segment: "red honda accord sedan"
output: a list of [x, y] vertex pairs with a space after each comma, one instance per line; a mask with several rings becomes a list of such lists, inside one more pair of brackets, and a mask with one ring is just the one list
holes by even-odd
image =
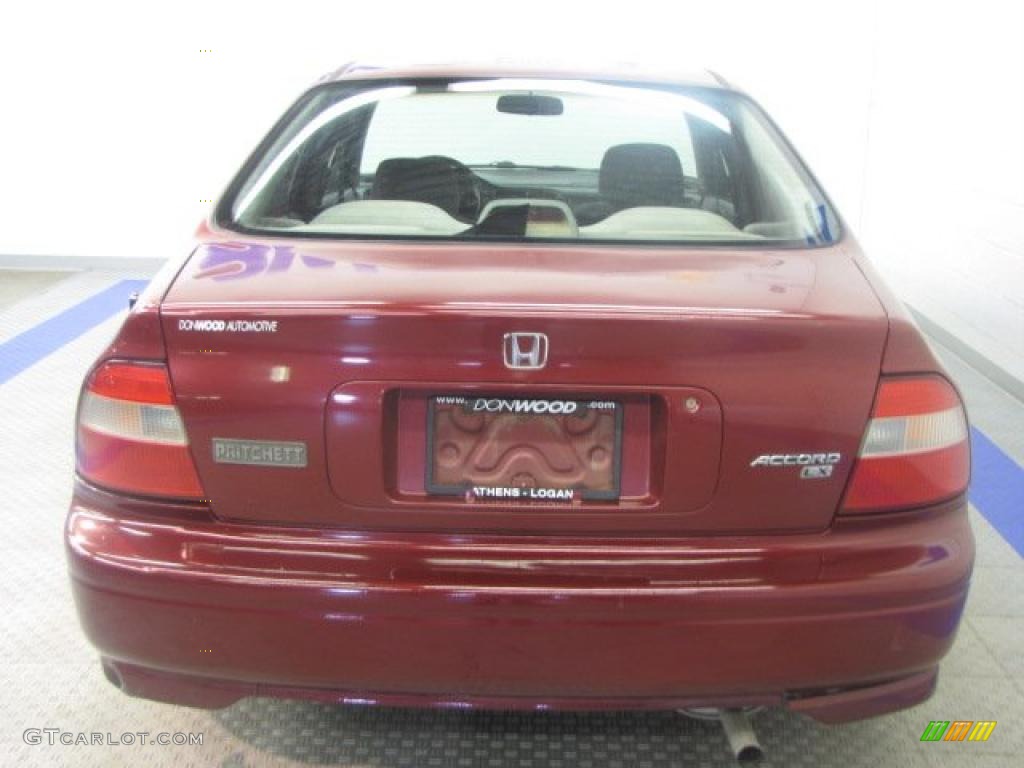
[[251, 695], [401, 705], [574, 709], [619, 708], [739, 710], [776, 704], [834, 723], [896, 710], [928, 698], [963, 611], [974, 554], [965, 498], [969, 472], [968, 431], [961, 399], [905, 310], [884, 285], [816, 181], [757, 104], [715, 75], [688, 78], [496, 67], [346, 68], [315, 84], [280, 120], [227, 188], [192, 252], [154, 278], [85, 380], [77, 416], [77, 474], [66, 534], [73, 590], [82, 623], [110, 680], [127, 694], [200, 707], [221, 707]]

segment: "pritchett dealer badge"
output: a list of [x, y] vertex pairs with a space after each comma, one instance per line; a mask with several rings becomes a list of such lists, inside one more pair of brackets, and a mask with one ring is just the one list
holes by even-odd
[[212, 439], [214, 461], [219, 463], [302, 468], [307, 466], [307, 445], [303, 442], [261, 441], [219, 438]]

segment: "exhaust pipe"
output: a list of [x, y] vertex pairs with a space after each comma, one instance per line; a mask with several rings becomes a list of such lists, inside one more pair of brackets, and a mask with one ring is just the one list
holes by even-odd
[[763, 757], [763, 751], [754, 732], [751, 721], [746, 712], [735, 709], [724, 709], [719, 711], [719, 719], [736, 760], [741, 763], [759, 763]]
[[682, 714], [698, 720], [710, 721], [717, 720], [721, 724], [735, 758], [740, 763], [751, 764], [759, 762], [763, 757], [763, 751], [755, 735], [749, 715], [760, 708], [755, 707], [746, 709], [693, 708], [680, 710]]

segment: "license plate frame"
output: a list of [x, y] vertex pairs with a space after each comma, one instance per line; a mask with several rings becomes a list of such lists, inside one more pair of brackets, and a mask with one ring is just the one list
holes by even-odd
[[[477, 501], [502, 501], [516, 503], [573, 503], [579, 501], [618, 501], [621, 496], [623, 430], [625, 403], [620, 400], [597, 397], [515, 396], [437, 393], [427, 396], [425, 462], [425, 492], [431, 496], [461, 497]], [[546, 419], [550, 429], [552, 419], [561, 420], [565, 446], [560, 446], [563, 453], [567, 450], [581, 463], [577, 470], [587, 473], [584, 457], [580, 456], [567, 427], [568, 419], [587, 418], [589, 410], [596, 413], [595, 419], [602, 420], [598, 428], [607, 440], [610, 429], [611, 456], [605, 473], [599, 488], [560, 484], [538, 486], [475, 484], [470, 479], [457, 483], [447, 481], [439, 467], [437, 414], [440, 406], [444, 411], [458, 408], [483, 417], [483, 432], [500, 420]], [[530, 408], [525, 411], [472, 411], [482, 401], [490, 405], [511, 403], [513, 408]], [[576, 404], [573, 413], [565, 413], [570, 404]], [[557, 414], [551, 408], [562, 409]]]

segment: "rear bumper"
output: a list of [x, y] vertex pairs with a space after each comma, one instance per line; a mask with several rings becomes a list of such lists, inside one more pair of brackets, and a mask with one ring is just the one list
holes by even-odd
[[821, 534], [663, 540], [623, 540], [346, 533], [160, 520], [158, 505], [127, 501], [79, 484], [68, 520], [67, 539], [74, 593], [84, 630], [102, 654], [108, 675], [130, 694], [197, 706], [225, 706], [244, 696], [263, 695], [390, 704], [511, 708], [660, 708], [783, 704], [829, 722], [856, 719], [908, 706], [931, 695], [938, 662], [952, 644], [967, 593], [974, 548], [963, 500], [888, 521], [845, 521]]

